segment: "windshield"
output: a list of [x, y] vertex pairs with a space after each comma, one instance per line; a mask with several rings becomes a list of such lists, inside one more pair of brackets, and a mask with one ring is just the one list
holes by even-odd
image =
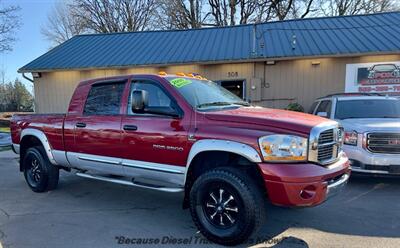
[[369, 99], [365, 99], [363, 100], [343, 100], [337, 102], [335, 118], [338, 119], [361, 118], [400, 118], [400, 100], [384, 99], [377, 99], [373, 100]]
[[186, 100], [190, 105], [200, 110], [219, 109], [228, 107], [232, 107], [249, 106], [249, 104], [240, 98], [224, 88], [215, 83], [211, 81], [192, 78], [176, 77], [165, 77], [179, 92]]

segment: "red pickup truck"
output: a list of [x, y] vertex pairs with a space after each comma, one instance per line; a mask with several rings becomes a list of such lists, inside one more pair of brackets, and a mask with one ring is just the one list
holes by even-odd
[[56, 189], [59, 178], [59, 169], [64, 169], [82, 177], [168, 192], [183, 192], [183, 207], [189, 208], [195, 224], [204, 236], [216, 243], [227, 245], [237, 244], [247, 240], [264, 221], [266, 199], [276, 205], [294, 207], [302, 207], [318, 205], [337, 192], [346, 184], [350, 174], [348, 159], [342, 151], [342, 132], [337, 122], [316, 116], [300, 113], [252, 106], [220, 86], [199, 76], [178, 74], [170, 76], [164, 73], [159, 75], [132, 75], [89, 80], [80, 83], [72, 97], [67, 114], [14, 115], [11, 122], [13, 150], [20, 155], [20, 167], [30, 188], [37, 193]]

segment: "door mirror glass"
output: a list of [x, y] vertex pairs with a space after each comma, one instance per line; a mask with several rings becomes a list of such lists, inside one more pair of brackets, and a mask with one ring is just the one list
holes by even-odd
[[328, 117], [328, 113], [326, 112], [318, 112], [317, 115], [321, 117]]
[[131, 96], [131, 102], [132, 112], [135, 113], [144, 113], [147, 105], [148, 105], [148, 92], [143, 90], [133, 90]]

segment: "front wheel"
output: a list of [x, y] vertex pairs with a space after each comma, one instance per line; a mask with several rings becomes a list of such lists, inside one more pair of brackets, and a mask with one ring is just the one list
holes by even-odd
[[264, 220], [265, 210], [265, 196], [263, 192], [249, 176], [243, 171], [237, 169], [227, 168], [218, 168], [205, 173], [196, 180], [190, 192], [190, 207], [193, 220], [200, 231], [204, 236], [213, 242], [224, 245], [234, 245], [242, 243], [250, 237], [257, 229]]
[[52, 165], [46, 155], [45, 150], [41, 147], [34, 147], [27, 150], [23, 159], [24, 176], [27, 183], [30, 188], [35, 192], [44, 192], [55, 189], [57, 187], [59, 179], [59, 170], [56, 166]]

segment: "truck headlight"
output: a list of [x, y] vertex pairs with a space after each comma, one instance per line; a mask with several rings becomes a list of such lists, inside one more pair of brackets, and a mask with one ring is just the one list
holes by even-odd
[[259, 138], [259, 145], [265, 162], [275, 162], [298, 161], [307, 161], [308, 139], [302, 137], [291, 135], [270, 135]]

